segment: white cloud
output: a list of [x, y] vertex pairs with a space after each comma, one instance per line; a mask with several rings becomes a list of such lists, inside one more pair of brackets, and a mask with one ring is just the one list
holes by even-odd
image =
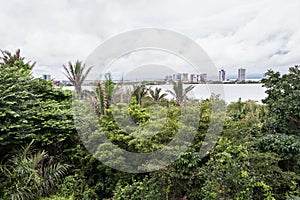
[[209, 1], [188, 0], [184, 1], [176, 0], [154, 0], [150, 1], [144, 0], [119, 0], [113, 1], [105, 0], [101, 1], [67, 0], [57, 0], [49, 1], [31, 0], [27, 1], [15, 0], [8, 1], [0, 0], [1, 5], [0, 12], [1, 25], [0, 30], [0, 49], [6, 49], [13, 51], [20, 47], [23, 55], [29, 60], [38, 61], [34, 72], [39, 75], [46, 72], [51, 74], [56, 78], [62, 79], [61, 66], [70, 60], [74, 61], [78, 59], [83, 60], [102, 42], [106, 39], [121, 32], [144, 27], [166, 28], [180, 32], [197, 41], [205, 50], [219, 68], [224, 67], [229, 74], [236, 74], [237, 67], [246, 67], [248, 73], [264, 73], [266, 69], [272, 67], [285, 72], [288, 66], [300, 63], [300, 45], [300, 14], [299, 10], [300, 4], [299, 0], [291, 0], [287, 1], [279, 0], [272, 1], [268, 0], [256, 1], [235, 0], [219, 1], [215, 0]]

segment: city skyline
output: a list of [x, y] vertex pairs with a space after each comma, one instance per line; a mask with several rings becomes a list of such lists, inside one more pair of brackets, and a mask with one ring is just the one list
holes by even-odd
[[[137, 76], [130, 75], [132, 76], [123, 76], [125, 75], [118, 72], [107, 72], [111, 74], [112, 80], [117, 81], [122, 81], [120, 80], [129, 81], [151, 81], [155, 80], [159, 81], [163, 80], [167, 82], [177, 80], [181, 80], [185, 82], [197, 83], [211, 81], [218, 81], [223, 82], [230, 81], [234, 81], [242, 82], [247, 80], [254, 79], [260, 80], [262, 77], [250, 75], [246, 74], [246, 68], [238, 68], [237, 70], [237, 74], [235, 75], [228, 75], [226, 74], [226, 70], [222, 69], [218, 70], [218, 75], [213, 78], [208, 79], [208, 74], [206, 73], [195, 73], [179, 72], [168, 74], [164, 74], [164, 76], [156, 76], [158, 77], [153, 76], [150, 78], [137, 78], [142, 76], [140, 75], [142, 74], [134, 74]], [[104, 80], [105, 74], [101, 74], [99, 79], [87, 79], [88, 82], [92, 81], [103, 80]], [[51, 78], [51, 74], [44, 74], [40, 77], [46, 80], [50, 80]], [[67, 81], [67, 79], [62, 79], [64, 80], [59, 80], [62, 81]], [[215, 76], [211, 76], [209, 77], [213, 77]], [[52, 80], [56, 80], [58, 79], [54, 79]]]

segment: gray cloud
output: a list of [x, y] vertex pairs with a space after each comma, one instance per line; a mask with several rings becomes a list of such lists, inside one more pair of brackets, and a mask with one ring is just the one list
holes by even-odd
[[27, 1], [15, 0], [6, 1], [0, 0], [1, 5], [0, 12], [1, 25], [0, 32], [1, 37], [0, 44], [0, 49], [6, 49], [12, 51], [20, 47], [23, 55], [29, 60], [37, 61], [37, 65], [34, 70], [34, 75], [40, 75], [44, 73], [50, 73], [54, 78], [63, 79], [61, 66], [70, 60], [74, 61], [78, 59], [83, 60], [100, 44], [106, 39], [118, 33], [138, 28], [150, 27], [165, 28], [180, 32], [197, 41], [209, 55], [218, 67], [222, 67], [232, 74], [236, 74], [237, 67], [246, 67], [248, 73], [263, 73], [267, 69], [271, 67], [284, 72], [290, 66], [299, 63], [300, 41], [300, 2], [296, 0], [285, 1], [281, 0], [274, 0], [251, 1], [237, 0], [219, 1], [215, 0], [209, 1], [188, 0], [184, 1], [176, 0], [154, 0], [150, 1], [142, 0], [120, 0], [112, 1], [57, 0], [49, 1], [31, 0]]

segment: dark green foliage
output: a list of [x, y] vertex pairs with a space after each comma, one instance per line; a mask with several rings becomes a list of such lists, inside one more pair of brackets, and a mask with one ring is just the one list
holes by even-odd
[[[21, 57], [20, 50], [21, 49], [18, 49], [15, 54], [12, 54], [8, 51], [4, 51], [0, 50], [2, 54], [2, 57], [1, 58], [4, 65], [9, 66], [13, 66], [16, 61], [20, 61], [24, 62], [25, 58], [23, 57]], [[32, 69], [34, 67], [35, 63], [35, 62], [31, 64], [30, 62], [26, 62], [28, 63], [24, 63], [28, 66], [28, 69]]]
[[285, 199], [287, 191], [294, 191], [294, 185], [297, 181], [298, 178], [292, 173], [283, 172], [278, 166], [279, 158], [275, 154], [265, 153], [261, 153], [249, 146], [236, 145], [231, 141], [222, 137], [210, 158], [210, 159], [204, 168], [205, 170], [205, 182], [202, 188], [202, 199], [216, 199], [220, 198], [237, 199]]
[[265, 132], [270, 134], [263, 136], [258, 142], [259, 149], [265, 152], [274, 152], [278, 154], [282, 160], [279, 162], [282, 169], [295, 172], [299, 174], [300, 172], [299, 168], [300, 148], [300, 98], [300, 71], [299, 66], [289, 68], [289, 73], [281, 76], [279, 72], [275, 72], [270, 69], [266, 74], [266, 78], [262, 80], [262, 81], [267, 89], [266, 92], [269, 96], [264, 101], [267, 105], [269, 109], [269, 122], [265, 124], [264, 129]]
[[69, 91], [64, 91], [60, 89], [54, 89], [52, 82], [40, 79], [34, 79], [31, 75], [31, 66], [23, 61], [16, 59], [12, 65], [0, 61], [0, 146], [1, 158], [6, 154], [8, 150], [16, 146], [28, 143], [33, 139], [35, 139], [37, 144], [50, 145], [58, 145], [63, 141], [69, 138], [74, 132], [74, 128], [71, 110], [71, 101], [72, 93]]
[[150, 117], [150, 116], [146, 111], [146, 109], [141, 107], [141, 105], [134, 99], [136, 98], [132, 98], [130, 105], [128, 109], [129, 114], [131, 119], [132, 119], [135, 124], [140, 124], [147, 121]]
[[138, 175], [121, 172], [113, 169], [104, 165], [99, 161], [92, 155], [81, 145], [77, 145], [77, 146], [73, 148], [65, 151], [70, 157], [69, 163], [73, 165], [73, 174], [65, 178], [64, 183], [59, 186], [59, 190], [58, 195], [66, 197], [73, 196], [77, 200], [104, 199], [108, 199], [112, 197], [117, 184], [121, 182], [126, 183], [130, 183], [132, 180], [132, 178], [138, 178]]
[[115, 189], [114, 194], [114, 199], [118, 200], [141, 199], [149, 200], [156, 199], [163, 199], [163, 197], [161, 193], [160, 192], [161, 188], [159, 188], [159, 185], [153, 179], [149, 179], [146, 175], [145, 178], [141, 180], [136, 180], [134, 179], [132, 184], [125, 183], [125, 185], [121, 184], [123, 183], [118, 183]]
[[273, 126], [276, 132], [288, 134], [294, 134], [300, 136], [300, 75], [300, 71], [299, 66], [289, 68], [289, 73], [281, 76], [279, 72], [275, 72], [270, 69], [266, 74], [266, 78], [261, 81], [267, 89], [266, 92], [268, 95], [268, 97], [262, 101], [267, 104], [271, 114], [275, 119]]
[[56, 188], [56, 186], [62, 179], [66, 174], [69, 167], [66, 165], [60, 164], [49, 158], [49, 157], [46, 151], [33, 152], [32, 147], [32, 143], [15, 151], [8, 159], [3, 165], [0, 165], [0, 172], [3, 176], [0, 177], [1, 184], [0, 187], [0, 199], [10, 199], [15, 200], [22, 199], [27, 200], [32, 199], [36, 199], [43, 196], [47, 196], [51, 194]]
[[[54, 194], [49, 199], [162, 199], [170, 200], [185, 199], [280, 199], [297, 199], [300, 195], [300, 183], [299, 108], [299, 67], [290, 68], [290, 73], [282, 76], [278, 73], [271, 71], [267, 72], [267, 77], [263, 80], [268, 96], [264, 101], [266, 105], [259, 105], [252, 101], [240, 101], [227, 105], [216, 96], [200, 101], [187, 98], [187, 94], [192, 90], [193, 86], [184, 87], [182, 81], [174, 82], [172, 92], [174, 100], [163, 99], [167, 94], [161, 94], [161, 89], [150, 90], [144, 85], [135, 86], [131, 97], [124, 101], [122, 96], [114, 100], [115, 84], [108, 73], [105, 81], [99, 83], [94, 93], [84, 91], [80, 99], [87, 98], [92, 113], [94, 110], [97, 116], [84, 115], [86, 107], [77, 106], [82, 109], [83, 118], [92, 123], [77, 123], [77, 130], [83, 130], [80, 137], [75, 133], [71, 109], [72, 103], [72, 92], [54, 88], [52, 82], [33, 78], [31, 74], [32, 64], [26, 63], [18, 50], [14, 56], [4, 51], [0, 64], [0, 154], [2, 161], [0, 168], [0, 198], [5, 199], [36, 199]], [[157, 171], [141, 174], [124, 173], [106, 166], [96, 159], [109, 161], [113, 166], [121, 166], [126, 162], [121, 150], [110, 148], [114, 145], [131, 152], [150, 152], [159, 150], [165, 147], [179, 134], [182, 141], [192, 133], [196, 133], [194, 140], [186, 143], [189, 147], [186, 152], [176, 155], [179, 159]], [[81, 78], [77, 79], [77, 92], [81, 92], [81, 84], [89, 70], [85, 73], [81, 63], [77, 62], [74, 66], [70, 63], [68, 77], [75, 80], [78, 73]], [[30, 151], [26, 148], [10, 155], [12, 148], [28, 143], [34, 139], [37, 151]], [[220, 107], [227, 107], [224, 126], [220, 136], [207, 135], [208, 130], [217, 130], [217, 125], [223, 125], [222, 119], [225, 110]], [[140, 166], [147, 170], [156, 164], [149, 161]], [[66, 173], [68, 168], [68, 176], [64, 178], [62, 184], [55, 185]], [[101, 143], [103, 137], [107, 137], [111, 143]], [[210, 144], [214, 144], [213, 149], [202, 148]], [[205, 149], [203, 157], [198, 152]], [[217, 103], [216, 110], [211, 108]], [[172, 148], [179, 148], [175, 144]], [[47, 149], [47, 153], [41, 149]]]
[[300, 138], [296, 136], [292, 136], [281, 134], [277, 134], [275, 135], [271, 134], [263, 137], [258, 140], [257, 143], [259, 149], [266, 152], [274, 152], [278, 154], [282, 159], [281, 163], [281, 167], [285, 170], [290, 171], [295, 171], [299, 173], [300, 173]]

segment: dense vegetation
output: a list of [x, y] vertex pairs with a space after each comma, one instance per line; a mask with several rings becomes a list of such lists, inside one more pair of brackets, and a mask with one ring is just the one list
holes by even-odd
[[[111, 153], [102, 153], [107, 144], [101, 144], [88, 149], [96, 155], [89, 153], [79, 137], [75, 129], [72, 112], [72, 96], [72, 92], [54, 88], [52, 82], [32, 77], [31, 72], [33, 65], [25, 62], [18, 50], [15, 55], [3, 51], [0, 64], [0, 199], [248, 199], [300, 199], [300, 70], [297, 66], [291, 67], [288, 74], [282, 75], [278, 72], [268, 71], [263, 82], [268, 97], [263, 100], [263, 105], [250, 101], [242, 102], [240, 101], [227, 105], [224, 128], [214, 148], [203, 157], [199, 156], [198, 151], [204, 143], [204, 137], [210, 122], [219, 113], [212, 113], [211, 107], [213, 101], [221, 101], [215, 96], [199, 102], [200, 117], [195, 138], [187, 152], [181, 154], [176, 161], [160, 170], [146, 173], [127, 173], [110, 168], [98, 161], [97, 157], [102, 160]], [[123, 86], [112, 82], [108, 75], [107, 80], [98, 83], [94, 92], [84, 91], [80, 98], [88, 98], [101, 129], [86, 136], [83, 142], [94, 143], [104, 133], [113, 144], [132, 152], [151, 152], [162, 148], [174, 138], [180, 125], [180, 106], [189, 102], [185, 95], [194, 87], [184, 88], [181, 82], [174, 82], [174, 87], [170, 94], [174, 94], [174, 100], [167, 100], [161, 90], [140, 85], [133, 86], [132, 97], [113, 95], [113, 91]], [[73, 65], [69, 62], [69, 79], [76, 79], [77, 93], [81, 93], [80, 81], [87, 75], [79, 61]], [[123, 116], [130, 116], [135, 126], [121, 126], [126, 123]], [[113, 160], [115, 165], [120, 165], [124, 160], [117, 158]], [[187, 126], [179, 130], [189, 131], [191, 127]], [[151, 137], [137, 137], [140, 133]], [[71, 72], [75, 66], [78, 74]], [[145, 165], [146, 169], [152, 165]]]

